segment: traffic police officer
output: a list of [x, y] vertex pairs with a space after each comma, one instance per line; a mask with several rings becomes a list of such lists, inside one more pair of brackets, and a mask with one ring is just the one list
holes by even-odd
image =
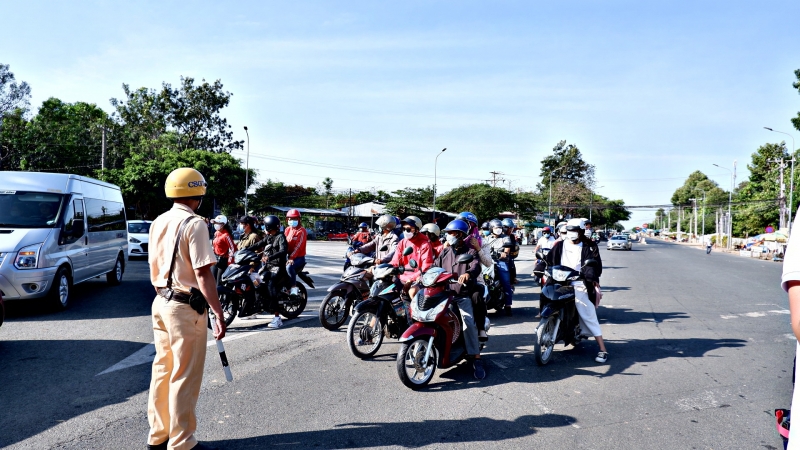
[[226, 329], [211, 267], [216, 261], [203, 219], [195, 214], [206, 192], [206, 180], [197, 170], [190, 168], [179, 168], [170, 173], [165, 183], [165, 195], [173, 201], [173, 207], [155, 219], [150, 228], [150, 244], [149, 261], [151, 282], [157, 294], [152, 306], [152, 316], [156, 354], [153, 364], [148, 404], [148, 419], [150, 427], [148, 442], [148, 449], [169, 449], [182, 450], [206, 448], [193, 437], [196, 429], [196, 406], [200, 391], [206, 353], [207, 331], [207, 314], [204, 303], [201, 308], [195, 300], [201, 292], [216, 317], [215, 339], [223, 339]]

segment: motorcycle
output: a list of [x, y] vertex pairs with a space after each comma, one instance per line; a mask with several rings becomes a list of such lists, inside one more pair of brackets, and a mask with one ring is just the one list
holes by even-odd
[[[367, 358], [373, 356], [379, 349], [382, 344], [384, 336], [392, 338], [399, 338], [408, 327], [410, 323], [408, 311], [405, 302], [402, 298], [402, 284], [393, 280], [405, 271], [405, 267], [395, 267], [389, 264], [380, 264], [373, 269], [373, 276], [375, 280], [371, 288], [369, 297], [355, 306], [352, 317], [348, 326], [348, 345], [352, 353], [359, 358]], [[403, 253], [406, 257], [413, 252], [413, 248], [407, 246]]]
[[322, 326], [329, 330], [334, 331], [341, 327], [350, 315], [351, 309], [356, 302], [367, 299], [370, 294], [370, 285], [367, 278], [367, 268], [374, 263], [374, 258], [358, 253], [350, 257], [351, 266], [346, 269], [340, 278], [340, 282], [328, 288], [328, 293], [322, 301], [319, 311], [319, 319]]
[[[225, 322], [228, 326], [237, 316], [244, 317], [264, 312], [269, 304], [269, 290], [266, 284], [277, 275], [279, 268], [274, 266], [260, 265], [261, 253], [256, 252], [249, 249], [241, 249], [234, 254], [234, 263], [228, 266], [221, 276], [221, 283], [217, 288]], [[290, 296], [288, 287], [284, 286], [278, 290], [278, 309], [280, 314], [288, 319], [294, 319], [302, 313], [307, 303], [307, 290], [303, 283], [297, 282], [299, 294]], [[298, 273], [298, 278], [312, 288], [316, 287], [306, 271]]]
[[[404, 385], [415, 390], [422, 388], [430, 382], [437, 367], [447, 368], [455, 365], [466, 357], [466, 346], [463, 334], [463, 321], [458, 307], [454, 304], [455, 294], [449, 287], [451, 283], [457, 283], [453, 274], [435, 266], [423, 274], [421, 278], [423, 287], [412, 300], [410, 306], [410, 314], [414, 322], [403, 334], [400, 340], [401, 346], [397, 354], [396, 367], [399, 376]], [[469, 264], [474, 256], [465, 254], [458, 258], [458, 264]], [[412, 268], [417, 263], [412, 260]]]
[[[352, 264], [351, 259], [353, 258], [349, 255], [354, 251], [363, 245], [363, 243], [358, 241], [352, 242], [348, 240], [348, 247], [345, 254], [345, 262], [343, 267], [343, 271], [346, 271]], [[373, 253], [366, 256], [374, 256], [374, 251]], [[358, 255], [357, 253], [352, 256]]]
[[505, 294], [503, 287], [495, 273], [496, 269], [494, 265], [492, 266], [483, 268], [482, 273], [484, 281], [485, 292], [484, 296], [486, 303], [486, 307], [487, 311], [493, 309], [500, 311], [505, 307]]
[[544, 286], [544, 276], [546, 265], [544, 258], [549, 253], [550, 249], [546, 248], [542, 248], [536, 255], [537, 259], [535, 263], [534, 268], [532, 275], [536, 284], [540, 286], [540, 287]]
[[[545, 283], [541, 293], [543, 305], [540, 313], [541, 318], [535, 332], [534, 343], [534, 355], [538, 365], [545, 365], [550, 361], [555, 344], [563, 342], [565, 346], [577, 344], [588, 337], [581, 334], [578, 311], [575, 305], [575, 290], [571, 283], [584, 280], [581, 273], [567, 266], [556, 265], [546, 267], [544, 274]], [[596, 266], [597, 262], [591, 259], [586, 261], [584, 266]]]

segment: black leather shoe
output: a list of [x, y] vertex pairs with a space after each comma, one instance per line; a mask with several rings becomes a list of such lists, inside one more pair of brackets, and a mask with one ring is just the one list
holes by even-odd
[[168, 440], [160, 444], [156, 445], [147, 444], [147, 448], [149, 450], [167, 450], [168, 446]]

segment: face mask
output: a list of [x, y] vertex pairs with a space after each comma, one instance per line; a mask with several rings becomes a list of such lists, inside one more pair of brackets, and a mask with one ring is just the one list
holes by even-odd
[[496, 227], [492, 229], [493, 234], [498, 235], [498, 236], [502, 234], [502, 228], [500, 227]]
[[460, 239], [456, 236], [448, 234], [446, 237], [446, 241], [449, 245], [454, 246], [455, 246], [459, 243]]
[[221, 224], [214, 224], [215, 231], [216, 230], [221, 230], [223, 227], [223, 225]]
[[243, 232], [244, 230], [244, 226], [241, 224], [239, 224], [237, 228], [239, 230], [237, 231]]
[[543, 233], [543, 235], [542, 236], [546, 238], [549, 238], [550, 236], [550, 234], [548, 233]]
[[299, 221], [295, 220], [290, 220], [289, 222], [289, 226], [293, 227], [297, 227], [299, 223]]
[[482, 234], [485, 236], [489, 236], [491, 234], [490, 230], [482, 230]]
[[403, 234], [404, 238], [407, 239], [411, 239], [414, 235], [416, 233], [412, 232], [404, 231]]
[[578, 239], [579, 235], [577, 231], [568, 231], [566, 235], [567, 237], [567, 239], [574, 241]]

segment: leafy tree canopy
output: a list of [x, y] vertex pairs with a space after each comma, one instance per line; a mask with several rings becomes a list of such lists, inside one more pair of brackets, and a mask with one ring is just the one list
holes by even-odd
[[18, 109], [26, 110], [29, 104], [30, 94], [30, 87], [27, 82], [23, 81], [19, 83], [15, 83], [15, 76], [10, 70], [10, 65], [0, 63], [0, 119], [4, 118], [6, 114]]
[[484, 183], [463, 185], [448, 192], [437, 198], [437, 209], [457, 213], [463, 211], [469, 211], [473, 213], [482, 221], [489, 220], [498, 216], [500, 212], [516, 210], [516, 195], [506, 189], [499, 187], [493, 187]]
[[542, 185], [548, 186], [550, 182], [550, 174], [552, 173], [554, 183], [558, 180], [575, 184], [580, 183], [591, 186], [594, 180], [595, 167], [585, 161], [579, 149], [576, 145], [572, 144], [567, 145], [565, 140], [561, 140], [553, 149], [553, 154], [546, 156], [541, 162], [541, 169]]
[[[432, 186], [421, 188], [409, 188], [393, 191], [392, 196], [386, 203], [386, 209], [388, 213], [396, 216], [403, 217], [410, 215], [417, 215], [424, 221], [425, 215], [431, 213], [426, 213], [423, 208], [432, 208], [433, 190]], [[439, 206], [437, 198], [437, 209], [445, 209]]]

